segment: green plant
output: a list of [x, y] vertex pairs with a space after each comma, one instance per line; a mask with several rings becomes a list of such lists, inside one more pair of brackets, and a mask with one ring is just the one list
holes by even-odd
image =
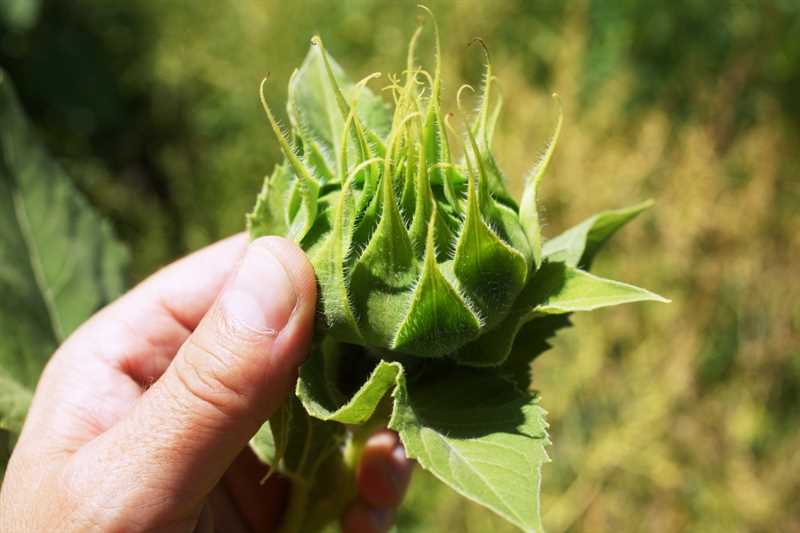
[[[546, 460], [547, 424], [531, 385], [529, 366], [559, 328], [569, 325], [568, 314], [629, 302], [664, 299], [644, 289], [588, 274], [593, 257], [616, 230], [649, 206], [649, 202], [596, 215], [550, 240], [542, 239], [536, 192], [559, 137], [561, 118], [543, 154], [526, 179], [520, 203], [507, 192], [505, 178], [490, 149], [501, 102], [492, 89], [495, 83], [488, 56], [475, 117], [458, 116], [465, 123], [463, 156], [457, 161], [448, 136], [453, 116], [442, 111], [438, 28], [435, 72], [431, 75], [415, 65], [415, 47], [421, 27], [412, 38], [403, 79], [390, 76], [394, 113], [365, 86], [376, 74], [352, 84], [315, 36], [308, 56], [289, 82], [290, 136], [281, 129], [261, 92], [265, 111], [286, 158], [266, 180], [248, 223], [251, 235], [282, 234], [298, 242], [308, 255], [318, 276], [320, 317], [310, 357], [301, 369], [295, 395], [252, 442], [259, 456], [294, 481], [284, 531], [313, 531], [325, 525], [352, 496], [353, 474], [364, 439], [376, 425], [387, 425], [398, 432], [408, 455], [456, 491], [488, 507], [525, 531], [541, 531], [538, 495], [541, 466]], [[463, 90], [457, 91], [460, 112]]]
[[18, 102], [10, 81], [0, 68], [0, 220], [0, 371], [0, 479], [24, 420], [39, 377], [49, 357], [66, 338], [98, 309], [123, 292], [124, 272], [128, 259], [127, 249], [115, 239], [110, 226], [87, 203], [58, 164], [51, 159], [40, 145]]

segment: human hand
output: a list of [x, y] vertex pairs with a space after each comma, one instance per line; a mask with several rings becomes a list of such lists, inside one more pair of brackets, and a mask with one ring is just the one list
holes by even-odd
[[[242, 234], [208, 247], [163, 269], [90, 319], [57, 349], [39, 382], [26, 423], [10, 461], [0, 495], [0, 531], [7, 533], [38, 531], [199, 531], [248, 532], [273, 531], [279, 524], [286, 498], [286, 481], [274, 475], [266, 484], [259, 484], [266, 471], [247, 446], [248, 440], [289, 395], [312, 333], [317, 289], [311, 266], [299, 248], [285, 239], [264, 237], [249, 244]], [[350, 533], [385, 532], [408, 484], [411, 467], [395, 434], [383, 430], [368, 441], [358, 470], [358, 498], [342, 516], [343, 531]]]

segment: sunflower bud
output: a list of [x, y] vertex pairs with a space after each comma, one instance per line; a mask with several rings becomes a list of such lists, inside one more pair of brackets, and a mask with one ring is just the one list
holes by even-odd
[[[485, 44], [485, 69], [476, 116], [444, 114], [440, 105], [440, 45], [436, 28], [436, 68], [432, 75], [415, 65], [415, 47], [420, 31], [412, 37], [403, 79], [391, 76], [388, 88], [395, 102], [391, 118], [385, 103], [365, 86], [376, 74], [351, 84], [316, 36], [303, 66], [293, 75], [289, 88], [289, 132], [280, 127], [262, 92], [263, 107], [287, 160], [268, 178], [248, 221], [252, 236], [281, 233], [298, 242], [307, 253], [318, 275], [322, 329], [336, 341], [363, 346], [367, 352], [388, 359], [408, 357], [433, 358], [447, 357], [471, 366], [494, 366], [504, 362], [523, 319], [516, 311], [520, 294], [534, 290], [528, 282], [542, 264], [542, 240], [536, 205], [536, 191], [560, 132], [561, 118], [543, 157], [528, 177], [520, 206], [506, 189], [506, 180], [489, 148], [502, 101], [492, 90], [495, 81]], [[462, 138], [463, 154], [459, 161], [453, 161], [449, 131]], [[451, 123], [459, 119], [463, 132], [458, 134]]]

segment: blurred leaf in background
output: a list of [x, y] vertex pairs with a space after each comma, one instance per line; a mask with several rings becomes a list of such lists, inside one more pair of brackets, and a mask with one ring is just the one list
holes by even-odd
[[25, 31], [31, 28], [37, 20], [40, 8], [40, 0], [4, 0], [0, 5], [0, 27], [4, 27], [12, 31]]
[[[796, 275], [800, 235], [800, 4], [794, 0], [637, 2], [632, 0], [443, 1], [430, 1], [444, 33], [446, 109], [454, 110], [454, 92], [461, 83], [480, 81], [481, 51], [466, 44], [477, 35], [487, 42], [506, 102], [494, 144], [514, 191], [546, 140], [557, 116], [549, 93], [559, 91], [566, 111], [563, 134], [542, 192], [546, 235], [553, 236], [597, 210], [624, 206], [652, 196], [656, 206], [627, 229], [594, 264], [597, 272], [635, 280], [673, 299], [672, 306], [609, 310], [590, 317], [555, 339], [555, 348], [534, 364], [534, 383], [550, 413], [553, 461], [543, 469], [543, 508], [546, 531], [791, 531], [800, 529], [800, 453], [800, 281]], [[133, 250], [133, 277], [139, 279], [174, 257], [239, 229], [264, 176], [280, 158], [258, 103], [257, 85], [268, 71], [274, 80], [287, 80], [317, 31], [352, 75], [402, 70], [407, 40], [418, 22], [417, 2], [244, 0], [236, 2], [158, 0], [47, 0], [30, 30], [0, 31], [0, 64], [7, 67], [49, 148]], [[500, 521], [420, 474], [399, 519], [399, 531], [509, 531]], [[422, 64], [432, 64], [431, 35], [426, 31], [418, 48]], [[268, 85], [270, 101], [285, 101], [285, 82]]]
[[14, 80], [23, 103], [44, 140], [99, 211], [114, 220], [117, 231], [125, 241], [137, 244], [133, 264], [134, 272], [144, 272], [136, 266], [145, 263], [148, 270], [163, 260], [186, 250], [183, 235], [183, 216], [176, 207], [168, 177], [158, 159], [163, 148], [179, 141], [187, 132], [179, 116], [186, 108], [178, 96], [162, 90], [149, 65], [154, 41], [156, 11], [136, 2], [111, 3], [83, 0], [50, 0], [42, 4], [37, 24], [27, 31], [0, 29], [0, 63]]
[[77, 191], [57, 163], [51, 160], [38, 143], [21, 109], [7, 76], [0, 68], [0, 215], [0, 371], [0, 464], [5, 465], [7, 454], [20, 431], [38, 379], [49, 357], [69, 334], [101, 307], [122, 292], [125, 282], [123, 272], [128, 257], [124, 246], [115, 240], [110, 225], [100, 218]]
[[581, 100], [588, 104], [605, 82], [615, 77], [621, 70], [628, 69], [634, 73], [625, 101], [630, 115], [656, 103], [675, 119], [683, 121], [691, 116], [713, 122], [715, 143], [720, 148], [727, 148], [737, 134], [754, 124], [759, 98], [769, 94], [777, 101], [794, 128], [800, 127], [800, 107], [796, 95], [800, 93], [800, 78], [797, 67], [800, 56], [800, 4], [794, 1], [778, 0], [731, 2], [727, 0], [678, 0], [671, 3], [591, 0], [588, 5], [587, 52], [582, 64]]

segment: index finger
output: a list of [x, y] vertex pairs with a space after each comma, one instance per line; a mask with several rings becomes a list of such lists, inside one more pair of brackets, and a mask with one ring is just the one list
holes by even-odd
[[248, 239], [243, 232], [199, 250], [161, 269], [90, 319], [64, 345], [63, 352], [86, 354], [87, 350], [69, 350], [70, 345], [87, 345], [91, 347], [90, 352], [122, 371], [141, 384], [146, 384], [157, 379], [169, 364], [176, 352], [212, 305], [246, 248]]
[[46, 440], [53, 449], [73, 450], [110, 427], [126, 413], [147, 387], [162, 375], [183, 343], [212, 304], [246, 248], [247, 236], [239, 234], [202, 249], [162, 269], [94, 316], [71, 335], [55, 353], [42, 374], [21, 438], [27, 433], [51, 436]]

